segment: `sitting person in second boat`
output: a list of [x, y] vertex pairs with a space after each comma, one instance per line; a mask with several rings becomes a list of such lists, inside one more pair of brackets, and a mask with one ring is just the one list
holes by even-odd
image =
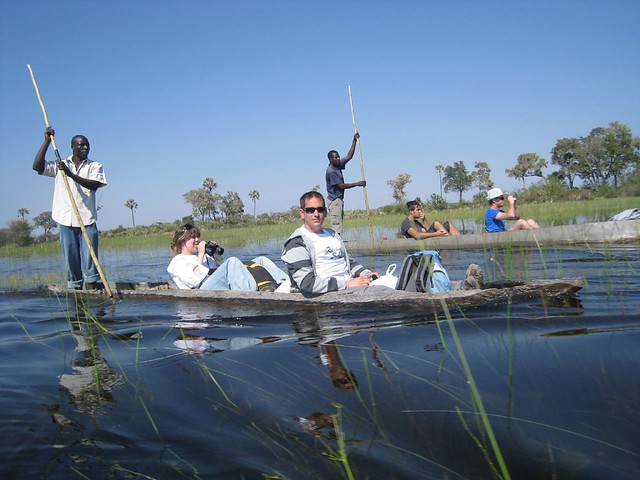
[[501, 232], [506, 231], [506, 220], [515, 220], [514, 224], [509, 228], [509, 231], [536, 229], [540, 228], [539, 224], [533, 219], [521, 219], [517, 205], [517, 199], [512, 195], [508, 195], [507, 199], [509, 206], [508, 211], [504, 212], [501, 208], [505, 206], [505, 199], [503, 191], [499, 188], [493, 188], [487, 192], [487, 197], [489, 206], [485, 213], [485, 228], [488, 233]]
[[[261, 256], [253, 258], [248, 266], [235, 256], [223, 261], [222, 255], [223, 251], [215, 242], [200, 241], [200, 229], [192, 224], [188, 223], [177, 229], [174, 235], [171, 246], [174, 256], [167, 269], [177, 287], [181, 289], [226, 290], [254, 291], [261, 290], [249, 269], [254, 264], [258, 264], [264, 268], [278, 284], [288, 279], [287, 274], [275, 265], [269, 258]], [[213, 251], [211, 256], [206, 251], [207, 243]]]
[[449, 235], [456, 236], [461, 234], [453, 223], [445, 220], [444, 224], [438, 221], [434, 221], [430, 226], [428, 226], [422, 206], [418, 200], [414, 200], [406, 203], [408, 210], [408, 217], [402, 222], [401, 229], [402, 235], [407, 238], [413, 238], [417, 240], [422, 239]]

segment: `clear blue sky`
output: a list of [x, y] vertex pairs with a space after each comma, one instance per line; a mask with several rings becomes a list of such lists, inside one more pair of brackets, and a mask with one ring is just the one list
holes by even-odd
[[[43, 139], [44, 121], [26, 65], [33, 67], [63, 157], [70, 154], [70, 137], [80, 132], [91, 140], [91, 158], [104, 164], [109, 184], [98, 192], [101, 230], [131, 225], [130, 211], [123, 206], [128, 198], [137, 200], [136, 224], [175, 220], [192, 212], [182, 195], [212, 176], [218, 183], [218, 192], [237, 191], [251, 214], [250, 190], [260, 191], [257, 213], [289, 210], [303, 192], [318, 184], [325, 193], [324, 174], [330, 148], [346, 154], [353, 132], [347, 85], [351, 84], [371, 208], [393, 202], [387, 181], [403, 172], [413, 175], [406, 194], [426, 198], [440, 190], [434, 165], [464, 161], [470, 171], [476, 162], [488, 162], [496, 185], [509, 190], [519, 185], [503, 171], [514, 166], [519, 153], [535, 152], [548, 160], [558, 138], [583, 136], [616, 120], [629, 126], [635, 136], [640, 135], [640, 27], [640, 2], [635, 0], [441, 1], [177, 1], [53, 1], [7, 0], [0, 6], [0, 150], [3, 172], [0, 181], [0, 227], [17, 218], [18, 208], [28, 208], [31, 218], [51, 208], [53, 182], [31, 171], [32, 160]], [[364, 208], [362, 188], [347, 191], [346, 208]], [[358, 153], [344, 172], [346, 182], [361, 179]]]

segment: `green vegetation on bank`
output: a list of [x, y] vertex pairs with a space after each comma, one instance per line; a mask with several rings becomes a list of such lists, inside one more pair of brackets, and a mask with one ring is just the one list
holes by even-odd
[[[633, 197], [601, 198], [577, 200], [555, 201], [552, 197], [541, 203], [528, 203], [524, 199], [520, 208], [524, 216], [536, 218], [543, 226], [560, 225], [579, 222], [602, 221], [625, 209], [638, 207], [640, 203], [640, 196]], [[233, 225], [219, 225], [214, 222], [197, 223], [202, 227], [203, 238], [213, 239], [226, 247], [238, 247], [249, 243], [257, 244], [287, 237], [300, 223], [296, 212], [290, 214], [287, 218], [281, 217], [277, 224], [253, 220]], [[115, 229], [101, 232], [100, 249], [126, 250], [164, 248], [168, 249], [175, 230], [183, 220], [175, 222]], [[427, 220], [449, 220], [460, 225], [474, 225], [482, 222], [486, 205], [474, 205], [470, 203], [441, 211], [427, 210]], [[34, 243], [24, 246], [7, 244], [0, 247], [0, 257], [22, 257], [36, 254], [43, 255], [60, 253], [57, 236], [51, 235], [50, 241]], [[371, 210], [371, 221], [375, 228], [398, 230], [405, 215], [404, 210], [393, 205]], [[366, 210], [351, 210], [344, 213], [346, 230], [360, 228], [365, 229], [369, 226]]]

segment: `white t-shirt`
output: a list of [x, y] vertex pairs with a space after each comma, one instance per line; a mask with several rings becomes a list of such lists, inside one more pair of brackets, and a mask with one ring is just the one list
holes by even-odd
[[[191, 289], [198, 288], [204, 279], [207, 277], [210, 267], [200, 264], [196, 255], [178, 254], [171, 261], [167, 269], [168, 272], [178, 288], [183, 289]], [[206, 254], [205, 256], [206, 261], [214, 268], [217, 266], [214, 260]]]
[[[81, 226], [78, 222], [71, 203], [61, 174], [57, 167], [56, 162], [46, 162], [43, 175], [55, 178], [54, 192], [52, 210], [52, 219], [61, 225], [75, 227]], [[97, 218], [95, 191], [83, 187], [71, 179], [67, 178], [69, 186], [84, 225], [90, 225], [96, 222]], [[106, 185], [107, 181], [101, 163], [88, 160], [82, 162], [77, 170], [71, 156], [64, 160], [70, 171], [81, 177], [99, 182]]]
[[317, 277], [334, 277], [345, 282], [351, 278], [351, 276], [346, 259], [344, 250], [340, 241], [332, 235], [323, 230], [323, 232], [319, 234], [309, 232], [308, 238], [314, 243], [315, 255], [315, 272]]

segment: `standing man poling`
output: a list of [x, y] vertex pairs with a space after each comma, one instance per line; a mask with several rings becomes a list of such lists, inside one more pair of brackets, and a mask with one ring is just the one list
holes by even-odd
[[366, 182], [364, 180], [352, 183], [345, 183], [342, 171], [345, 169], [347, 162], [353, 158], [357, 142], [360, 136], [359, 133], [355, 133], [353, 139], [352, 144], [349, 151], [345, 157], [341, 159], [339, 153], [335, 150], [328, 151], [329, 164], [326, 171], [326, 180], [327, 196], [329, 215], [333, 230], [341, 235], [343, 228], [344, 206], [344, 190], [356, 187], [366, 187]]
[[58, 223], [60, 231], [60, 241], [67, 269], [68, 288], [81, 289], [83, 285], [88, 290], [105, 288], [99, 281], [100, 276], [82, 232], [81, 226], [75, 213], [61, 173], [63, 170], [68, 178], [68, 183], [80, 217], [91, 243], [94, 253], [98, 256], [98, 243], [97, 212], [95, 194], [97, 189], [108, 184], [102, 165], [89, 159], [90, 144], [87, 138], [82, 135], [75, 135], [71, 141], [72, 155], [61, 161], [45, 161], [45, 156], [55, 132], [49, 126], [44, 133], [44, 141], [34, 159], [33, 168], [38, 174], [55, 178], [52, 212], [52, 219]]

